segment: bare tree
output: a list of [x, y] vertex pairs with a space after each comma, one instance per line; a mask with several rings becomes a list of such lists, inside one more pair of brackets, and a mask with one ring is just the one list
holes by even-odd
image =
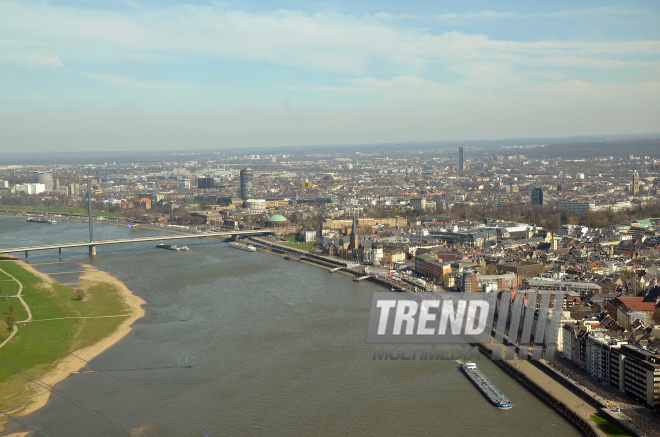
[[495, 264], [487, 264], [485, 270], [485, 274], [488, 275], [494, 275], [498, 274], [498, 270]]
[[86, 291], [82, 290], [83, 289], [79, 289], [75, 291], [75, 295], [76, 297], [79, 301], [83, 301], [86, 299], [87, 295]]

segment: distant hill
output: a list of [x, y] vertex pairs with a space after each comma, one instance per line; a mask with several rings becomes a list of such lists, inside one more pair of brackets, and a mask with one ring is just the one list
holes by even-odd
[[524, 151], [525, 156], [533, 158], [563, 158], [567, 159], [605, 157], [611, 156], [618, 157], [627, 157], [631, 154], [635, 156], [649, 156], [653, 158], [660, 158], [660, 140], [643, 140], [639, 141], [625, 141], [603, 142], [559, 144], [551, 145], [544, 147], [531, 148]]

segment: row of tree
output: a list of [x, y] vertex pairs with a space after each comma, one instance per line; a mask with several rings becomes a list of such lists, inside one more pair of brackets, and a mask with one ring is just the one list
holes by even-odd
[[439, 211], [402, 210], [397, 207], [373, 207], [369, 212], [370, 216], [375, 218], [399, 215], [409, 220], [420, 216], [432, 214], [448, 217], [456, 221], [465, 220], [482, 221], [486, 218], [535, 224], [540, 227], [554, 232], [563, 225], [568, 224], [582, 225], [593, 228], [603, 228], [620, 223], [625, 220], [660, 217], [660, 201], [642, 206], [635, 206], [630, 209], [615, 212], [611, 210], [597, 211], [586, 211], [579, 215], [556, 205], [504, 205], [499, 208], [492, 204], [478, 205], [467, 205], [457, 204], [453, 206], [451, 210]]

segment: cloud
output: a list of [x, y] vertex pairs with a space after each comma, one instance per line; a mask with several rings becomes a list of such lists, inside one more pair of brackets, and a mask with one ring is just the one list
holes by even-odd
[[126, 77], [113, 75], [90, 75], [90, 77], [96, 80], [127, 89], [161, 92], [165, 92], [169, 93], [174, 92], [188, 92], [193, 91], [196, 89], [191, 85], [180, 82], [170, 81], [157, 81], [153, 80], [141, 81]]
[[[47, 59], [44, 47], [60, 47], [70, 57], [124, 59], [159, 57], [178, 62], [181, 56], [191, 55], [243, 59], [355, 75], [364, 75], [373, 62], [385, 62], [400, 66], [414, 72], [434, 63], [455, 63], [499, 60], [519, 65], [564, 65], [600, 68], [622, 68], [659, 65], [660, 41], [593, 42], [573, 41], [510, 41], [493, 39], [483, 35], [468, 35], [457, 31], [434, 34], [429, 31], [394, 26], [381, 16], [362, 17], [327, 12], [311, 14], [284, 10], [266, 13], [257, 13], [223, 9], [218, 7], [185, 5], [156, 8], [136, 6], [120, 11], [95, 10], [29, 2], [0, 1], [0, 38], [4, 61], [40, 65], [38, 61]], [[494, 17], [500, 19], [515, 15], [482, 10], [473, 17]]]

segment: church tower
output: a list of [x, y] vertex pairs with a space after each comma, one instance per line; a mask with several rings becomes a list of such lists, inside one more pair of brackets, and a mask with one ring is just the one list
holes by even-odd
[[354, 216], [353, 221], [352, 228], [349, 246], [349, 249], [357, 249], [359, 244], [358, 241], [357, 220]]

